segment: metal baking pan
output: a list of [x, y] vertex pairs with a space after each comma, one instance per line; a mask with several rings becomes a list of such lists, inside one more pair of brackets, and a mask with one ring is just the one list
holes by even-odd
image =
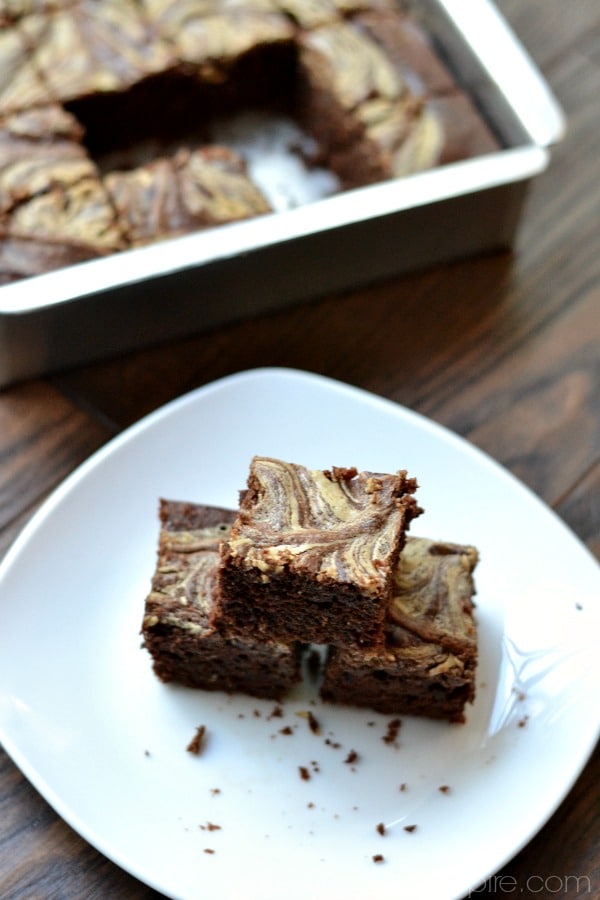
[[196, 332], [317, 296], [355, 287], [413, 269], [510, 246], [516, 231], [528, 186], [550, 163], [550, 149], [564, 134], [564, 116], [535, 66], [490, 0], [421, 0], [417, 8], [454, 70], [506, 147], [496, 153], [380, 184], [347, 191], [294, 208], [180, 237], [15, 282], [0, 288], [0, 386], [148, 344]]

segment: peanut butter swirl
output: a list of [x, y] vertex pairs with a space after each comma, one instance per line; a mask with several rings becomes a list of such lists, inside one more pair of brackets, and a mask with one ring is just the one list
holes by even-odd
[[377, 44], [345, 22], [338, 22], [307, 33], [303, 39], [304, 49], [311, 52], [313, 65], [320, 74], [321, 80], [331, 85], [336, 96], [347, 110], [356, 109], [362, 103], [373, 98], [396, 100], [405, 92], [406, 86], [401, 75]]
[[166, 44], [159, 40], [147, 24], [137, 4], [131, 0], [104, 0], [101, 4], [86, 0], [49, 15], [29, 15], [22, 21], [21, 29], [32, 51], [32, 61], [56, 99], [63, 101], [94, 92], [123, 90], [151, 74], [164, 71], [174, 62]]
[[403, 646], [410, 642], [410, 634], [459, 653], [475, 645], [476, 637], [472, 614], [473, 605], [471, 600], [474, 589], [472, 574], [478, 560], [477, 550], [473, 546], [438, 542], [423, 538], [408, 538], [399, 563], [395, 571], [393, 596], [388, 615], [388, 639], [392, 645]]
[[51, 94], [31, 63], [27, 46], [18, 28], [4, 25], [0, 20], [0, 117], [16, 110], [32, 106], [49, 103], [51, 99]]
[[213, 224], [218, 224], [268, 212], [270, 208], [264, 196], [248, 177], [243, 159], [227, 147], [209, 146], [191, 151], [182, 149], [171, 158], [162, 158], [133, 170], [109, 173], [104, 179], [104, 184], [120, 217], [125, 224], [129, 242], [134, 245], [147, 243], [171, 235], [188, 232]]
[[254, 457], [251, 466], [247, 490], [240, 507], [240, 514], [226, 543], [226, 552], [236, 564], [258, 569], [265, 580], [286, 570], [309, 575], [319, 581], [351, 584], [369, 596], [380, 595], [388, 582], [407, 523], [419, 511], [412, 496], [417, 484], [402, 471], [393, 475], [364, 472], [359, 474], [353, 468], [335, 468], [330, 471], [316, 471], [268, 457]]
[[80, 143], [82, 130], [74, 118], [57, 106], [43, 108], [15, 113], [5, 118], [0, 129], [0, 213], [6, 213], [16, 204], [36, 195], [58, 183], [71, 182], [95, 175], [95, 167], [87, 157]]
[[144, 627], [153, 627], [159, 623], [184, 628], [189, 631], [200, 632], [209, 630], [208, 619], [212, 607], [215, 582], [219, 557], [218, 550], [219, 544], [227, 530], [227, 526], [223, 524], [188, 530], [174, 531], [162, 528], [159, 542], [159, 561], [152, 585], [152, 590], [147, 600]]

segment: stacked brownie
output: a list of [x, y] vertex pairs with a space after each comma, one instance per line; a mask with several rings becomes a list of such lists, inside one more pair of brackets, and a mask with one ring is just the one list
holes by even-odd
[[99, 0], [0, 0], [0, 284], [176, 235], [273, 211], [246, 169], [245, 159], [231, 147], [213, 146], [211, 125], [237, 112], [262, 109], [291, 117], [310, 135], [318, 148], [313, 161], [330, 169], [343, 189], [399, 176], [496, 150], [499, 144], [463, 89], [458, 85], [421, 27], [392, 0]]
[[239, 691], [262, 697], [280, 699], [300, 677], [299, 647], [271, 640], [257, 641], [250, 635], [232, 636], [216, 628], [212, 623], [219, 568], [219, 545], [227, 536], [235, 513], [219, 508], [162, 500], [160, 504], [161, 527], [157, 566], [146, 603], [142, 629], [145, 644], [153, 659], [155, 672], [162, 681], [176, 681], [185, 685], [210, 690]]
[[161, 530], [156, 570], [141, 629], [158, 677], [201, 688], [237, 691], [280, 700], [300, 677], [300, 654], [312, 645], [328, 645], [321, 689], [323, 699], [395, 713], [410, 713], [462, 722], [466, 703], [473, 700], [477, 648], [472, 599], [474, 591], [472, 573], [478, 559], [475, 548], [406, 537], [411, 520], [421, 513], [414, 497], [416, 482], [404, 473], [380, 474], [345, 468], [317, 471], [269, 457], [254, 457], [237, 513], [194, 504], [160, 501]]

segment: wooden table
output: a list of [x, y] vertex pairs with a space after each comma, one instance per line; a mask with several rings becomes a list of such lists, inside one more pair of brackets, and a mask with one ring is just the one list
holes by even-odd
[[[562, 0], [501, 0], [500, 6], [545, 75], [570, 120], [567, 137], [556, 150], [550, 170], [533, 184], [514, 251], [442, 266], [193, 337], [15, 386], [0, 392], [0, 554], [4, 553], [23, 525], [53, 488], [91, 453], [134, 421], [172, 398], [226, 374], [258, 366], [284, 365], [325, 374], [405, 404], [458, 432], [499, 460], [550, 505], [596, 555], [600, 557], [600, 244], [598, 238], [600, 186], [600, 7], [589, 0], [568, 4], [568, 15]], [[54, 813], [0, 750], [0, 898], [147, 898], [160, 896], [98, 854]], [[494, 896], [504, 893], [567, 898], [600, 896], [600, 849], [598, 821], [600, 775], [597, 752], [563, 803], [541, 831], [499, 874], [506, 879], [488, 883], [476, 896]]]

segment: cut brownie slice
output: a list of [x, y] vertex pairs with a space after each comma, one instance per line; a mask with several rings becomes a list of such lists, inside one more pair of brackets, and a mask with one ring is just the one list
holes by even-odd
[[0, 118], [0, 215], [11, 209], [14, 205], [47, 189], [54, 182], [60, 180], [65, 166], [73, 172], [75, 178], [94, 174], [94, 168], [81, 144], [83, 133], [77, 121], [59, 106], [51, 105], [18, 112]]
[[209, 624], [219, 559], [218, 548], [236, 514], [227, 510], [195, 504], [160, 500], [161, 528], [157, 564], [150, 593], [146, 600], [142, 629], [144, 643], [152, 658], [155, 674], [165, 682], [175, 681], [191, 687], [232, 692], [238, 691], [265, 698], [280, 699], [300, 677], [298, 646], [279, 643], [271, 640], [259, 641], [226, 636]]
[[50, 92], [41, 79], [30, 60], [27, 45], [17, 26], [3, 23], [0, 18], [0, 115], [5, 115], [13, 111], [51, 102]]
[[[435, 166], [492, 152], [499, 148], [498, 142], [467, 96], [458, 89], [450, 75], [444, 78], [444, 67], [421, 37], [420, 32], [400, 18], [374, 12], [369, 16], [338, 22], [307, 32], [300, 37], [300, 114], [306, 127], [320, 143], [323, 154], [344, 185], [350, 187], [418, 172]], [[428, 51], [417, 66], [419, 47]]]
[[386, 642], [384, 648], [368, 649], [329, 647], [320, 696], [327, 701], [370, 708], [387, 714], [411, 714], [463, 722], [465, 705], [474, 699], [477, 656], [477, 641], [472, 599], [474, 592], [473, 571], [479, 558], [475, 547], [433, 541], [425, 538], [408, 538], [396, 569], [393, 598], [388, 611], [386, 626]]
[[64, 9], [28, 16], [19, 23], [21, 32], [30, 49], [32, 60], [43, 78], [55, 100], [65, 102], [104, 93], [123, 91], [146, 78], [169, 69], [174, 62], [168, 49], [152, 31], [134, 0], [80, 0], [77, 4]]
[[412, 93], [419, 96], [427, 96], [444, 94], [457, 89], [456, 81], [438, 55], [429, 36], [420, 26], [414, 17], [399, 13], [397, 9], [386, 11], [378, 9], [357, 14], [353, 21], [360, 30], [368, 34], [385, 52], [389, 59], [401, 74]]
[[243, 159], [228, 148], [212, 146], [193, 151], [181, 150], [172, 158], [163, 158], [130, 171], [112, 172], [103, 179], [130, 243], [138, 245], [213, 225], [222, 224], [269, 212], [270, 206], [259, 190], [249, 179]]
[[[23, 198], [4, 215], [4, 221], [0, 221], [0, 229], [7, 237], [71, 245], [92, 256], [100, 256], [125, 248], [125, 244], [114, 213], [94, 166], [86, 160], [66, 160], [59, 165], [48, 163], [46, 184], [44, 189]], [[41, 180], [44, 173], [39, 171], [35, 174]]]
[[393, 572], [409, 522], [420, 511], [412, 495], [417, 483], [402, 471], [395, 474], [358, 473], [354, 468], [334, 468], [330, 471], [316, 471], [272, 458], [256, 456], [251, 463], [247, 489], [242, 495], [239, 512], [228, 539], [222, 543], [220, 585], [214, 621], [233, 631], [308, 642], [371, 645], [382, 640], [385, 611], [391, 595]]
[[382, 108], [387, 116], [393, 115], [399, 135], [407, 134], [415, 117], [419, 114], [422, 105], [411, 92], [401, 74], [374, 40], [350, 21], [339, 21], [299, 35], [299, 115], [304, 125], [319, 143], [325, 158], [347, 188], [389, 177], [385, 160], [378, 144], [366, 131], [375, 114], [379, 120]]
[[211, 80], [222, 80], [228, 68], [243, 55], [280, 42], [290, 43], [294, 31], [287, 18], [261, 3], [199, 3], [194, 0], [143, 0], [145, 10], [151, 23], [162, 37], [172, 44], [180, 61], [200, 67], [200, 75]]
[[98, 170], [81, 143], [83, 132], [77, 120], [58, 105], [48, 105], [18, 112], [0, 118], [0, 243], [10, 242], [9, 255], [14, 263], [19, 256], [21, 261], [11, 271], [37, 274], [41, 260], [47, 259], [49, 268], [55, 268], [60, 264], [99, 256], [123, 249], [126, 245], [112, 206], [102, 184]]

